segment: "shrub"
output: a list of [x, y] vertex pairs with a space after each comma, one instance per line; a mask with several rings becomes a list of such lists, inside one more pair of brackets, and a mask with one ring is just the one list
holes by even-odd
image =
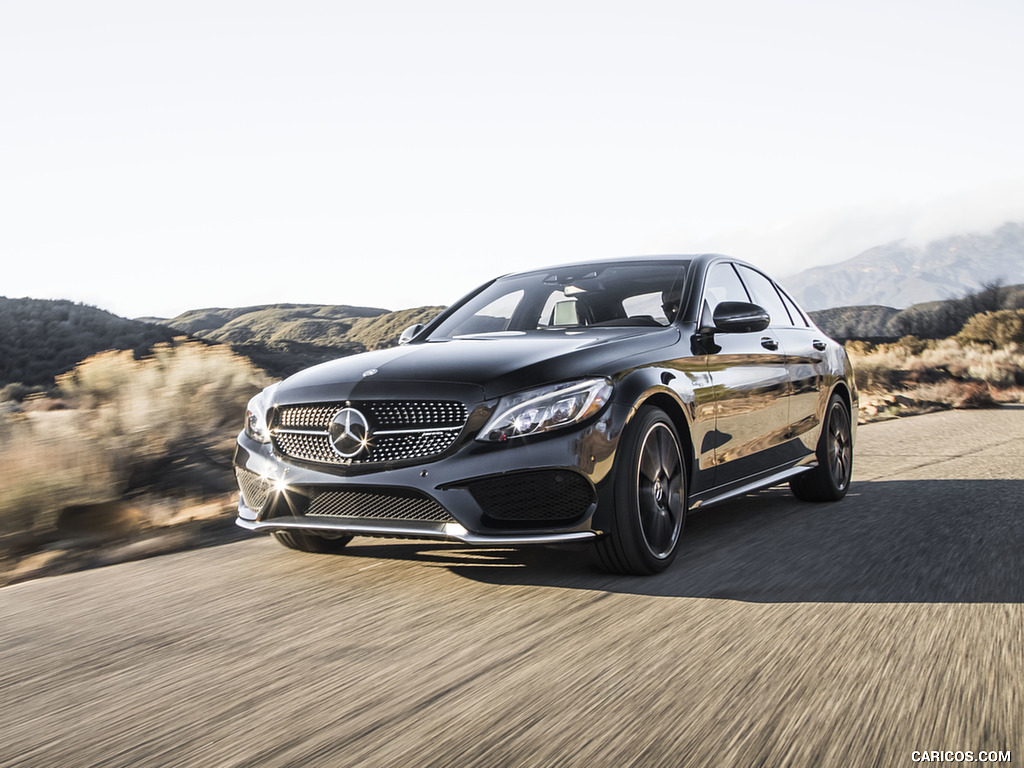
[[0, 433], [4, 437], [0, 457], [4, 470], [0, 478], [0, 532], [5, 534], [29, 531], [51, 525], [59, 509], [67, 505], [113, 500], [121, 494], [121, 484], [114, 454], [93, 448], [93, 436], [87, 426], [79, 421], [75, 413], [68, 411], [54, 411], [30, 416], [17, 414], [0, 417]]
[[11, 382], [0, 389], [0, 402], [14, 402], [18, 403], [22, 402], [31, 395], [43, 393], [46, 390], [41, 386], [29, 386], [19, 382]]
[[214, 457], [229, 463], [231, 445], [241, 423], [246, 401], [270, 380], [247, 360], [222, 346], [211, 347], [195, 342], [157, 344], [150, 356], [136, 360], [130, 351], [100, 353], [81, 362], [75, 369], [58, 377], [58, 390], [70, 410], [6, 415], [0, 421], [0, 467], [0, 528], [8, 532], [48, 526], [60, 507], [116, 500], [128, 492], [145, 490], [158, 483], [189, 495], [197, 489], [177, 486], [185, 475], [179, 471]]
[[1005, 347], [1011, 344], [1024, 344], [1024, 309], [1016, 309], [978, 313], [969, 318], [956, 338], [963, 343], [980, 343], [987, 344], [997, 347]]
[[897, 344], [905, 349], [912, 355], [920, 355], [923, 351], [929, 347], [928, 341], [920, 339], [913, 335], [906, 335], [899, 339]]

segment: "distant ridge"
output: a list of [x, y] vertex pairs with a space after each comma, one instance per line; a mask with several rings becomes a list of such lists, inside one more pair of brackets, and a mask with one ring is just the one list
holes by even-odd
[[284, 304], [229, 308], [210, 308], [191, 310], [171, 319], [151, 318], [126, 319], [101, 309], [65, 300], [0, 297], [0, 388], [15, 381], [27, 385], [50, 386], [56, 376], [67, 371], [86, 358], [105, 350], [132, 350], [138, 355], [146, 354], [156, 344], [184, 336], [212, 344], [227, 344], [276, 377], [283, 377], [314, 364], [363, 351], [396, 345], [401, 332], [413, 323], [426, 323], [443, 310], [439, 305], [395, 311], [378, 308], [337, 305]]
[[1024, 284], [1010, 286], [992, 286], [988, 289], [954, 299], [919, 303], [902, 310], [896, 308], [876, 305], [839, 307], [809, 312], [816, 324], [832, 338], [842, 341], [853, 339], [875, 341], [893, 341], [907, 335], [936, 339], [957, 334], [968, 318], [977, 313], [995, 311], [1002, 309], [1024, 309]]
[[338, 322], [355, 318], [371, 318], [389, 313], [388, 309], [342, 305], [289, 304], [285, 303], [232, 308], [207, 308], [190, 310], [172, 319], [158, 320], [160, 324], [216, 341], [247, 341], [286, 338], [300, 340], [320, 339], [338, 334]]
[[141, 355], [158, 343], [169, 341], [179, 333], [162, 326], [121, 317], [101, 309], [66, 300], [0, 297], [0, 387], [12, 382], [19, 382], [29, 385], [48, 385], [55, 376], [69, 370], [85, 358], [105, 350], [132, 350]]
[[213, 343], [227, 343], [273, 375], [286, 376], [308, 366], [346, 355], [396, 345], [402, 331], [411, 324], [427, 322], [442, 311], [443, 307], [431, 306], [395, 311], [378, 308], [341, 305], [276, 304], [234, 308], [209, 308], [188, 311], [175, 318], [159, 321], [165, 326]]
[[806, 309], [813, 310], [852, 306], [877, 305], [901, 308], [924, 302], [954, 298], [979, 289], [984, 283], [998, 279], [1007, 284], [1024, 282], [1024, 223], [1006, 223], [990, 234], [966, 234], [934, 241], [920, 248], [897, 242], [872, 248], [850, 259], [836, 264], [811, 268], [781, 281]]

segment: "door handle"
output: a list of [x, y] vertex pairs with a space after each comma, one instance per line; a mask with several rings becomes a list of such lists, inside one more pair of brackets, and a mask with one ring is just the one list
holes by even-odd
[[819, 351], [825, 351], [827, 347], [826, 341], [819, 340], [815, 340], [811, 342], [813, 348]]
[[760, 342], [762, 347], [771, 350], [777, 350], [780, 344], [776, 340], [771, 337], [762, 337]]

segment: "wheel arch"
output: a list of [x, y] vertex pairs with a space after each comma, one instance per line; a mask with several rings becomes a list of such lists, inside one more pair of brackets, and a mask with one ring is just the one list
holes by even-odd
[[693, 480], [693, 436], [690, 430], [690, 419], [682, 405], [674, 396], [664, 391], [655, 391], [644, 399], [638, 402], [634, 413], [638, 411], [645, 406], [652, 406], [663, 411], [670, 419], [679, 437], [679, 444], [686, 460], [686, 487], [689, 488]]

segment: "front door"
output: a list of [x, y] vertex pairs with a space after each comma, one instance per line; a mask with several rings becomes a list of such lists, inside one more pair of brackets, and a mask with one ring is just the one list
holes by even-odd
[[[789, 400], [792, 389], [785, 351], [778, 336], [770, 329], [749, 333], [716, 333], [708, 347], [705, 364], [714, 389], [716, 406], [715, 429], [704, 436], [705, 444], [698, 449], [702, 456], [713, 450], [715, 470], [715, 486], [722, 486], [773, 469], [787, 461], [786, 442], [789, 436]], [[706, 281], [700, 327], [713, 328], [712, 318], [715, 307], [722, 301], [755, 301], [747, 293], [732, 264], [718, 263], [711, 268]]]

